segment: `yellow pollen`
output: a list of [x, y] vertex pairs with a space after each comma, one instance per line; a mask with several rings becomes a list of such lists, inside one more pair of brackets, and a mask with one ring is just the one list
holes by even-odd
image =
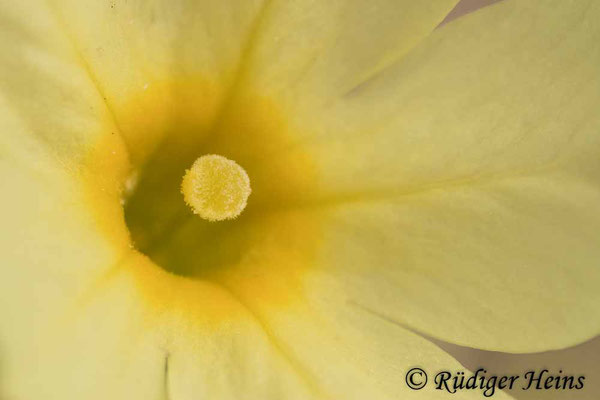
[[245, 170], [235, 162], [219, 155], [205, 155], [198, 158], [184, 176], [181, 185], [181, 189], [185, 202], [190, 206], [194, 213], [209, 221], [219, 221], [236, 218], [245, 209], [251, 190], [249, 178]]

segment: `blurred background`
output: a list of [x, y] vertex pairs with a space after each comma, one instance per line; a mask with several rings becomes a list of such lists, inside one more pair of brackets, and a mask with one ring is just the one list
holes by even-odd
[[[523, 375], [526, 371], [533, 370], [537, 372], [546, 369], [555, 375], [562, 369], [563, 375], [585, 376], [584, 389], [567, 391], [551, 390], [546, 391], [530, 390], [524, 391], [519, 387], [508, 392], [517, 399], [530, 400], [600, 400], [600, 336], [580, 345], [563, 350], [529, 354], [511, 354], [498, 352], [484, 351], [458, 346], [436, 340], [432, 340], [457, 359], [467, 368], [473, 371], [481, 367], [487, 370], [487, 376], [496, 375]], [[462, 0], [449, 14], [440, 26], [464, 15], [503, 0]], [[457, 392], [456, 396], [461, 396]]]

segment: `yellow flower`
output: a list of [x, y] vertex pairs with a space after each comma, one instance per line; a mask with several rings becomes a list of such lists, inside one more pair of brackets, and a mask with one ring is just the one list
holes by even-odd
[[[404, 372], [415, 365], [429, 370], [458, 369], [460, 364], [417, 333], [468, 346], [510, 352], [527, 352], [566, 347], [595, 336], [600, 330], [600, 112], [600, 3], [594, 0], [503, 1], [431, 32], [457, 1], [370, 0], [295, 1], [279, 0], [1, 0], [0, 5], [0, 122], [1, 242], [0, 397], [10, 399], [352, 399], [447, 398], [430, 385], [416, 393], [404, 385]], [[207, 154], [222, 157], [222, 176], [232, 180], [232, 203], [215, 203], [218, 191], [202, 191], [200, 182], [215, 182], [216, 166], [193, 163]], [[187, 206], [181, 191], [197, 213], [219, 221], [202, 220]], [[464, 392], [460, 398], [480, 398], [480, 393]], [[180, 186], [188, 168], [192, 180]]]

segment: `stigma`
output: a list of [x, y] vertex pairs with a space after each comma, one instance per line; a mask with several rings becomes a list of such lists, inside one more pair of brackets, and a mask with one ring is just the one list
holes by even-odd
[[251, 192], [250, 179], [245, 170], [235, 162], [219, 155], [205, 155], [198, 158], [186, 172], [181, 182], [181, 191], [185, 201], [196, 215], [209, 221], [220, 221], [234, 219], [240, 215], [247, 205], [247, 200]]

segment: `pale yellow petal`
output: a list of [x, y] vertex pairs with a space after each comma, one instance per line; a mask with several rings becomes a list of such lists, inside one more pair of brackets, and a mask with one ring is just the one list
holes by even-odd
[[[5, 339], [6, 352], [13, 354], [13, 341], [26, 343], [30, 335], [51, 318], [75, 295], [118, 260], [128, 243], [128, 234], [123, 224], [117, 184], [128, 167], [122, 141], [114, 133], [114, 125], [93, 83], [82, 68], [79, 59], [45, 7], [30, 9], [21, 3], [1, 2], [0, 7], [2, 21], [0, 77], [0, 181], [2, 196], [0, 209], [2, 244], [2, 334]], [[90, 210], [100, 204], [106, 205], [96, 215]], [[83, 184], [88, 180], [94, 184]]]
[[314, 88], [320, 85], [327, 90], [329, 97], [369, 77], [405, 53], [434, 28], [454, 5], [457, 0], [438, 0], [426, 3], [407, 1], [376, 0], [368, 3], [341, 1], [318, 2], [306, 0], [298, 2], [228, 0], [216, 2], [179, 0], [175, 1], [156, 0], [152, 1], [98, 2], [88, 4], [72, 0], [53, 0], [57, 13], [89, 67], [109, 104], [130, 147], [134, 161], [140, 162], [160, 145], [163, 152], [172, 145], [183, 143], [197, 146], [224, 119], [230, 100], [250, 85], [265, 95], [271, 95], [274, 89], [289, 90], [295, 81], [302, 80], [306, 102], [316, 95]]
[[[85, 71], [78, 56], [44, 4], [32, 9], [20, 2], [1, 2], [0, 7], [0, 48], [0, 189], [2, 196], [0, 208], [2, 255], [0, 278], [0, 362], [2, 366], [1, 398], [6, 398], [27, 387], [33, 387], [32, 377], [40, 359], [40, 342], [77, 296], [118, 261], [127, 248], [128, 234], [123, 224], [117, 183], [122, 179], [127, 167], [127, 159], [122, 141], [116, 133], [112, 119], [94, 85]], [[53, 369], [46, 366], [40, 373]], [[102, 210], [93, 214], [92, 209]]]
[[314, 162], [316, 186], [298, 205], [331, 211], [335, 221], [330, 234], [339, 244], [330, 247], [322, 264], [348, 279], [351, 294], [374, 310], [431, 335], [468, 346], [518, 352], [565, 347], [595, 336], [600, 332], [598, 285], [599, 236], [600, 144], [600, 74], [600, 29], [597, 23], [600, 8], [596, 2], [574, 1], [520, 2], [505, 1], [444, 26], [399, 63], [312, 118], [300, 113], [292, 128], [305, 135], [286, 154], [306, 153]]
[[287, 100], [295, 100], [307, 107], [311, 101], [321, 105], [357, 85], [400, 58], [427, 36], [456, 4], [457, 0], [439, 0], [424, 2], [389, 0], [375, 0], [367, 3], [357, 0], [306, 1], [274, 1], [266, 12], [260, 29], [257, 33], [255, 45], [247, 60], [238, 90], [242, 93], [246, 90], [257, 91], [265, 95], [279, 94]]
[[[26, 335], [21, 346], [13, 342], [8, 343], [11, 357], [3, 359], [3, 397], [11, 398], [78, 399], [174, 399], [191, 400], [199, 398], [230, 399], [309, 399], [315, 394], [274, 345], [260, 324], [226, 292], [210, 284], [177, 278], [162, 271], [143, 257], [131, 252], [113, 270], [81, 296], [73, 297], [67, 306], [61, 308], [61, 314]], [[23, 327], [13, 318], [9, 328], [24, 335]], [[38, 297], [47, 295], [47, 290], [38, 286]], [[25, 305], [20, 302], [20, 313]]]
[[337, 277], [350, 299], [377, 314], [428, 335], [465, 346], [509, 352], [532, 352], [571, 346], [596, 336], [600, 331], [600, 322], [597, 317], [600, 306], [600, 270], [597, 264], [600, 257], [600, 189], [595, 181], [559, 173], [552, 175], [532, 175], [446, 187], [385, 199], [368, 199], [324, 208], [314, 212], [323, 220], [323, 246], [314, 263]]
[[[266, 146], [265, 171], [288, 171], [295, 168], [294, 160], [304, 157], [310, 160], [303, 192], [296, 193], [297, 206], [314, 212], [322, 222], [324, 246], [307, 264], [334, 273], [346, 282], [348, 295], [372, 311], [430, 335], [464, 345], [504, 351], [525, 352], [565, 347], [583, 341], [600, 333], [598, 284], [600, 172], [600, 116], [596, 111], [600, 105], [600, 29], [596, 23], [600, 10], [596, 2], [504, 2], [469, 15], [442, 28], [396, 65], [319, 112], [290, 108], [280, 101], [290, 139], [280, 149]], [[240, 159], [255, 148], [248, 146], [235, 150]], [[231, 113], [241, 117], [244, 106]]]
[[[98, 173], [100, 169], [107, 167], [96, 177], [98, 185], [113, 183], [122, 177], [127, 165], [126, 155], [109, 109], [105, 105], [96, 85], [85, 69], [85, 63], [74, 48], [50, 10], [43, 2], [36, 3], [24, 2], [0, 2], [0, 25], [2, 32], [0, 43], [2, 49], [0, 68], [1, 134], [0, 138], [3, 152], [30, 164], [35, 168], [38, 156], [52, 159], [51, 164], [63, 167], [65, 173], [75, 174]], [[89, 156], [93, 149], [100, 158], [93, 160]], [[44, 165], [41, 159], [38, 165]]]
[[596, 22], [600, 15], [600, 8], [595, 1], [548, 1], [534, 2], [508, 0], [489, 6], [443, 26], [399, 62], [369, 81], [323, 108], [305, 113], [303, 108], [284, 108], [281, 112], [289, 118], [289, 127], [297, 138], [283, 150], [289, 158], [298, 153], [309, 154], [319, 177], [313, 196], [329, 197], [393, 191], [401, 193], [449, 183], [545, 169], [598, 171], [600, 115], [597, 111], [600, 106], [600, 27]]
[[[332, 253], [329, 260], [324, 252], [332, 249], [326, 245], [336, 227], [326, 212], [320, 214], [305, 212], [282, 212], [271, 215], [254, 215], [232, 229], [215, 231], [209, 236], [201, 227], [189, 224], [170, 242], [171, 248], [162, 250], [170, 255], [179, 254], [184, 247], [189, 253], [171, 260], [177, 265], [188, 268], [180, 272], [217, 283], [239, 299], [261, 324], [280, 350], [320, 398], [358, 400], [367, 398], [382, 399], [441, 399], [447, 397], [447, 393], [436, 389], [432, 382], [434, 374], [441, 370], [463, 370], [458, 363], [430, 342], [390, 319], [381, 316], [366, 308], [347, 284], [347, 279], [353, 279], [355, 270], [348, 265], [346, 276], [340, 276], [330, 263], [338, 257]], [[430, 384], [422, 391], [413, 391], [406, 386], [404, 376], [412, 367], [421, 367], [430, 373]], [[197, 236], [210, 238], [193, 249], [183, 239], [188, 237], [191, 244]], [[480, 398], [480, 393], [469, 391], [461, 394], [461, 398]], [[214, 249], [210, 259], [199, 258], [209, 248]], [[344, 248], [335, 248], [351, 255], [356, 254]], [[359, 247], [357, 243], [348, 242], [348, 246]], [[381, 288], [373, 284], [373, 293]]]
[[204, 137], [235, 79], [245, 51], [251, 44], [253, 34], [265, 5], [263, 0], [194, 1], [190, 0], [115, 1], [83, 2], [75, 0], [51, 0], [50, 4], [84, 60], [114, 115], [121, 132], [126, 140], [134, 162], [139, 164], [162, 143], [163, 137], [170, 136], [171, 143], [180, 141], [197, 142]]

